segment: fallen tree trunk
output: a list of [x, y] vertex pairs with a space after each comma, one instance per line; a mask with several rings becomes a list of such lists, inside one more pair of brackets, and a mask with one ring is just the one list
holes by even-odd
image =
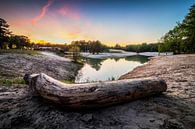
[[94, 83], [76, 84], [66, 84], [54, 79], [43, 73], [39, 74], [35, 74], [27, 76], [24, 77], [25, 80], [29, 85], [34, 95], [36, 95], [40, 96], [45, 99], [61, 105], [66, 107], [77, 108], [91, 108], [102, 107], [120, 103], [126, 102], [140, 98], [141, 98], [164, 92], [167, 88], [167, 86], [164, 80], [156, 78], [150, 78], [132, 79], [112, 81], [98, 82]]

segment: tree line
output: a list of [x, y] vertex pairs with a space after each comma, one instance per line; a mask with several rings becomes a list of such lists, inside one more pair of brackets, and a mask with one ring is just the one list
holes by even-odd
[[9, 29], [9, 25], [8, 24], [4, 19], [0, 18], [0, 49], [9, 49], [7, 48], [11, 49], [16, 48], [16, 49], [29, 48], [32, 46], [32, 43], [31, 43], [29, 38], [26, 36], [20, 35], [16, 35], [12, 33]]
[[166, 51], [170, 51], [174, 53], [174, 54], [187, 53], [195, 53], [195, 3], [194, 6], [193, 4], [189, 10], [189, 12], [187, 15], [181, 23], [177, 23], [177, 25], [171, 30], [164, 35], [161, 39], [161, 43], [159, 44], [158, 51], [161, 52]]
[[110, 48], [117, 49], [121, 49], [127, 51], [140, 53], [138, 52], [157, 52], [158, 51], [158, 47], [159, 43], [148, 43], [150, 44], [146, 43], [141, 43], [143, 44], [135, 44], [129, 45], [123, 46], [125, 47], [118, 45], [120, 44], [117, 44], [113, 47]]
[[76, 41], [72, 41], [71, 44], [53, 44], [45, 42], [46, 43], [32, 43], [27, 36], [19, 35], [11, 34], [13, 33], [9, 30], [9, 26], [7, 23], [4, 19], [0, 18], [0, 49], [11, 49], [15, 48], [18, 49], [29, 48], [38, 49], [42, 47], [59, 48], [62, 50], [60, 51], [68, 51], [72, 52], [74, 51], [85, 52], [89, 52], [93, 54], [98, 54], [102, 52], [106, 52], [111, 48], [118, 49], [122, 49], [127, 51], [138, 52], [145, 52], [150, 51], [148, 52], [158, 51], [158, 44], [149, 44], [145, 43], [137, 45], [128, 45], [124, 47], [123, 47], [118, 44], [117, 43], [114, 47], [110, 47], [105, 45], [98, 40], [94, 41], [88, 41], [82, 40]]
[[[87, 41], [83, 40], [77, 41], [72, 41], [71, 44], [60, 44], [42, 43], [34, 43], [30, 42], [30, 39], [26, 36], [20, 35], [16, 35], [12, 33], [9, 29], [9, 26], [5, 19], [0, 18], [0, 49], [14, 49], [12, 48], [20, 49], [33, 48], [38, 49], [42, 47], [51, 47], [60, 48], [63, 50], [68, 51], [72, 51], [73, 49], [73, 48], [78, 50], [79, 47], [79, 51], [84, 52], [89, 52], [95, 54], [97, 54], [104, 51], [107, 47], [107, 46], [102, 44], [99, 40], [95, 41]], [[78, 48], [74, 47], [77, 46]]]
[[72, 41], [70, 45], [70, 47], [73, 46], [78, 46], [81, 52], [89, 52], [93, 54], [98, 54], [106, 50], [108, 47], [100, 42], [99, 40], [95, 41], [92, 41], [88, 40], [90, 41], [81, 40], [79, 41]]

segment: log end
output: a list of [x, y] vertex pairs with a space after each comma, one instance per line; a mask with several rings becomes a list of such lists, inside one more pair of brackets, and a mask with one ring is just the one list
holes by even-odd
[[29, 85], [29, 90], [32, 94], [33, 95], [37, 96], [36, 87], [36, 81], [40, 74], [25, 74], [23, 78], [26, 84]]

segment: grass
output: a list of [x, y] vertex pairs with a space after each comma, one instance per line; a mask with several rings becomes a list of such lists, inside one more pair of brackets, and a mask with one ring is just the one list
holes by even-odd
[[61, 82], [69, 84], [74, 84], [75, 83], [74, 80], [61, 80]]
[[8, 53], [17, 54], [22, 54], [35, 55], [39, 54], [39, 51], [32, 50], [28, 50], [16, 49], [0, 49], [0, 54]]
[[12, 86], [14, 84], [25, 84], [25, 82], [23, 78], [21, 77], [16, 77], [18, 78], [10, 79], [0, 79], [0, 85], [8, 86]]

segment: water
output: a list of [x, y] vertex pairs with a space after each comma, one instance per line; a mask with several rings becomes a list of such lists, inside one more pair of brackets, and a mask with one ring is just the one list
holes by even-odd
[[83, 59], [84, 61], [85, 62], [83, 67], [78, 71], [78, 75], [76, 76], [75, 83], [81, 83], [99, 81], [112, 80], [116, 80], [122, 75], [128, 72], [133, 70], [135, 67], [139, 66], [148, 61], [148, 57], [142, 56], [133, 56], [129, 57], [121, 58], [116, 58], [98, 59], [93, 59], [85, 58]]

